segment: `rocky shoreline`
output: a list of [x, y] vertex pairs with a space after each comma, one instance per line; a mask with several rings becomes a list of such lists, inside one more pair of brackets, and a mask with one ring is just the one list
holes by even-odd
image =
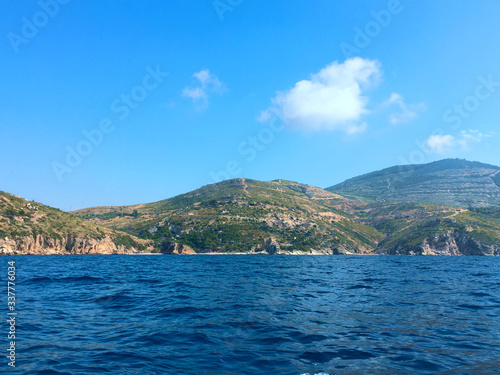
[[161, 247], [158, 252], [149, 252], [153, 249], [149, 247], [146, 251], [141, 251], [133, 247], [127, 249], [124, 245], [116, 246], [108, 235], [101, 239], [70, 237], [63, 239], [48, 238], [40, 235], [35, 237], [29, 236], [12, 239], [6, 238], [0, 239], [0, 255], [133, 255], [336, 255], [398, 255], [421, 256], [500, 256], [500, 245], [486, 245], [472, 239], [457, 232], [450, 231], [425, 240], [422, 244], [410, 246], [400, 245], [385, 249], [374, 250], [370, 252], [355, 252], [330, 248], [324, 249], [311, 249], [307, 251], [291, 250], [282, 249], [279, 243], [273, 238], [265, 239], [262, 244], [255, 246], [248, 252], [219, 252], [213, 251], [197, 252], [187, 245], [176, 243], [170, 243]]
[[30, 236], [20, 237], [13, 239], [7, 237], [0, 239], [0, 255], [76, 255], [99, 254], [129, 254], [138, 251], [133, 247], [129, 249], [122, 245], [116, 246], [109, 236], [100, 239], [73, 237], [69, 237], [58, 239], [37, 235], [36, 237]]

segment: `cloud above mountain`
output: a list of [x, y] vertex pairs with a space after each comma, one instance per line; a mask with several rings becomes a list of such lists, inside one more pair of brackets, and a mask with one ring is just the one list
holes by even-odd
[[392, 93], [389, 99], [383, 103], [383, 106], [388, 107], [392, 107], [394, 106], [399, 107], [399, 111], [395, 112], [390, 115], [390, 120], [391, 124], [396, 125], [402, 124], [410, 122], [418, 117], [418, 114], [426, 109], [425, 103], [409, 104], [405, 103], [405, 101], [402, 95], [398, 93]]
[[202, 70], [193, 74], [193, 76], [197, 80], [197, 85], [184, 88], [182, 92], [182, 96], [192, 99], [197, 109], [201, 111], [206, 110], [209, 104], [209, 94], [216, 94], [221, 95], [227, 90], [225, 86], [219, 78], [208, 70]]
[[489, 138], [493, 137], [493, 133], [484, 133], [478, 130], [462, 130], [457, 137], [449, 134], [445, 135], [431, 135], [426, 142], [426, 146], [433, 152], [437, 154], [444, 154], [459, 150], [463, 151], [469, 149], [473, 144], [482, 142], [484, 138]]
[[305, 131], [338, 130], [351, 134], [363, 131], [367, 125], [361, 118], [370, 112], [367, 108], [369, 98], [363, 93], [367, 88], [375, 86], [381, 77], [381, 64], [376, 60], [358, 58], [347, 59], [344, 63], [334, 62], [322, 69], [317, 73], [311, 75], [310, 79], [297, 82], [291, 89], [278, 92], [276, 96], [271, 99], [272, 105], [261, 113], [258, 120], [265, 122], [271, 117], [273, 112], [278, 112], [286, 121], [291, 128]]

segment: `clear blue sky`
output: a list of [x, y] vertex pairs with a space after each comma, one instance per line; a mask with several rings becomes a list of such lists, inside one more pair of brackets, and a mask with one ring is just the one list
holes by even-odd
[[64, 0], [20, 1], [2, 1], [0, 5], [0, 190], [66, 210], [99, 205], [123, 205], [161, 200], [214, 182], [214, 178], [243, 177], [265, 180], [281, 178], [326, 187], [357, 175], [398, 164], [428, 162], [453, 156], [500, 165], [500, 79], [500, 2], [494, 0], [472, 1], [419, 1], [241, 0], [100, 1]]

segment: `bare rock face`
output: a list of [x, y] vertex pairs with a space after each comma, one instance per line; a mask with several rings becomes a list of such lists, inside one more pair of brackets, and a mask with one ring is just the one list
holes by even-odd
[[69, 252], [76, 254], [123, 254], [127, 253], [126, 248], [122, 245], [116, 247], [116, 246], [109, 237], [104, 237], [106, 238], [100, 240], [84, 238], [69, 238], [66, 247], [70, 249]]
[[255, 246], [248, 254], [258, 254], [281, 255], [338, 255], [350, 253], [344, 250], [340, 251], [336, 248], [330, 248], [310, 249], [307, 251], [293, 250], [286, 250], [282, 249], [276, 239], [271, 237], [272, 238], [265, 239], [261, 245]]
[[0, 255], [13, 255], [20, 254], [20, 253], [17, 249], [17, 245], [16, 241], [13, 240], [6, 237], [0, 239]]
[[197, 253], [190, 247], [186, 245], [175, 243], [170, 243], [170, 244], [164, 246], [163, 245], [161, 250], [163, 254], [183, 255], [192, 255]]
[[496, 256], [500, 255], [500, 244], [486, 245], [475, 240], [468, 236], [456, 231], [447, 231], [449, 232], [439, 234], [434, 237], [425, 239], [421, 245], [417, 245], [407, 246], [403, 244], [397, 246], [382, 252], [388, 255], [426, 255], [449, 256]]
[[35, 237], [29, 236], [14, 239], [6, 238], [0, 239], [0, 254], [5, 255], [25, 255], [23, 254], [40, 255], [71, 254], [79, 255], [84, 254], [123, 254], [136, 251], [132, 247], [129, 251], [122, 245], [117, 248], [116, 246], [108, 236], [102, 239], [89, 238], [69, 237], [61, 239], [56, 239], [39, 235]]
[[276, 254], [278, 254], [281, 250], [279, 243], [272, 237], [265, 240], [264, 241], [261, 245], [257, 245], [255, 249], [252, 251], [255, 253], [266, 253], [271, 255]]

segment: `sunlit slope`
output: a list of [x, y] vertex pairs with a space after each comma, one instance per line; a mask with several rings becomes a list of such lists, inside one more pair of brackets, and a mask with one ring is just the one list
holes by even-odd
[[477, 207], [500, 206], [500, 167], [477, 162], [472, 162], [456, 159], [448, 159], [427, 164], [394, 167], [356, 177], [326, 189], [342, 195], [367, 202], [419, 202], [460, 207], [464, 208]]
[[73, 212], [82, 218], [116, 229], [127, 231], [140, 237], [154, 239], [158, 245], [163, 241], [168, 240], [186, 244], [200, 252], [209, 251], [249, 251], [269, 238], [274, 238], [280, 244], [281, 249], [302, 251], [328, 249], [343, 252], [372, 252], [383, 235], [374, 229], [361, 223], [352, 215], [341, 209], [358, 204], [345, 198], [318, 188], [293, 182], [282, 180], [267, 182], [245, 179], [234, 179], [219, 183], [205, 186], [192, 192], [158, 202], [124, 207], [98, 207]]
[[111, 253], [115, 251], [121, 251], [145, 249], [149, 242], [137, 238], [129, 234], [115, 231], [111, 229], [91, 223], [75, 216], [57, 209], [37, 203], [31, 202], [11, 194], [0, 192], [0, 248], [3, 248], [5, 253], [12, 251], [39, 253], [77, 253], [100, 252]]
[[235, 179], [206, 186], [186, 194], [154, 203], [120, 207], [97, 207], [78, 211], [74, 214], [95, 223], [115, 229], [126, 231], [139, 237], [153, 240], [159, 249], [163, 243], [177, 243], [187, 245], [199, 252], [248, 252], [254, 250], [270, 239], [284, 251], [304, 252], [321, 251], [328, 253], [440, 254], [445, 255], [494, 255], [500, 240], [500, 222], [494, 217], [496, 210], [488, 215], [456, 207], [443, 206], [421, 203], [367, 203], [351, 200], [319, 188], [284, 180], [266, 182], [244, 179]]

